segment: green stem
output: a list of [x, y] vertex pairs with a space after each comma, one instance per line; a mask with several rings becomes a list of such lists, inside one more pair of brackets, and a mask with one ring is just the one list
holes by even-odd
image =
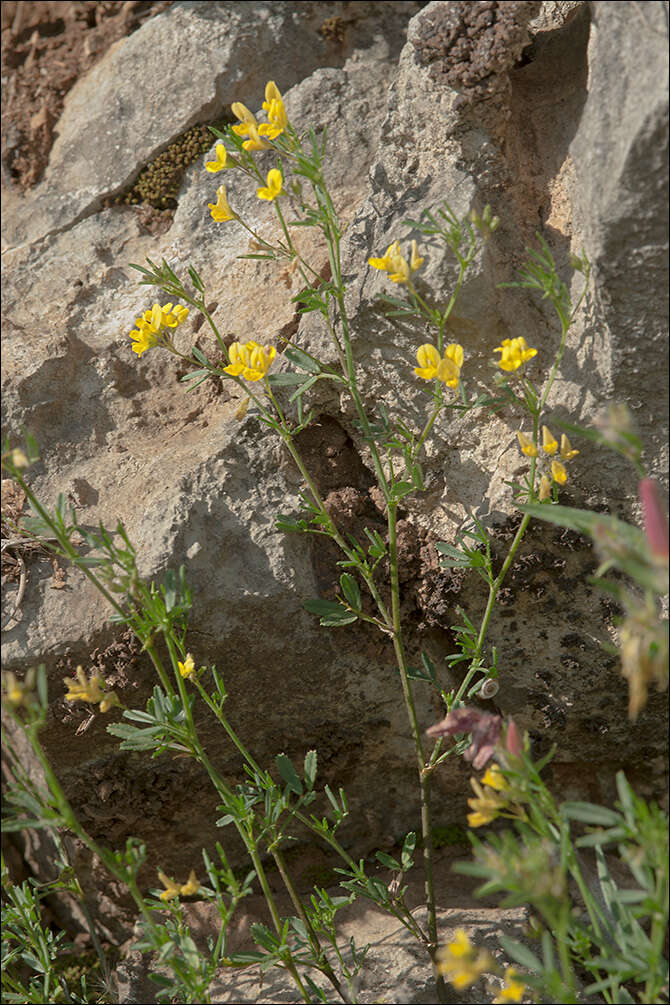
[[430, 772], [426, 770], [426, 762], [414, 699], [408, 675], [403, 643], [400, 607], [397, 541], [397, 502], [390, 502], [387, 506], [393, 630], [393, 644], [416, 755], [420, 793], [425, 897], [426, 901], [429, 944], [428, 949], [431, 955], [439, 1000], [446, 1001], [444, 982], [435, 965], [435, 954], [438, 948], [437, 921], [433, 869], [433, 845], [430, 804], [430, 791], [431, 783]]

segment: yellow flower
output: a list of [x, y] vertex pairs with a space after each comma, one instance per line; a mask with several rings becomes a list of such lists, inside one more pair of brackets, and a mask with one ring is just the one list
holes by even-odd
[[257, 193], [258, 197], [265, 200], [272, 201], [279, 196], [285, 194], [282, 187], [283, 179], [280, 170], [276, 169], [272, 169], [268, 172], [267, 179], [267, 186], [258, 188]]
[[35, 685], [36, 673], [35, 669], [31, 668], [27, 673], [24, 680], [18, 680], [14, 673], [10, 671], [3, 672], [2, 677], [2, 688], [3, 698], [11, 705], [16, 707], [30, 704], [34, 697], [32, 692]]
[[526, 456], [535, 457], [537, 456], [538, 452], [537, 448], [533, 442], [525, 433], [518, 431], [517, 434], [517, 438], [519, 442], [521, 450]]
[[139, 357], [148, 349], [160, 343], [162, 333], [166, 327], [176, 327], [184, 321], [188, 315], [188, 308], [181, 305], [169, 303], [163, 306], [155, 303], [152, 308], [144, 312], [142, 316], [136, 319], [137, 328], [132, 330], [129, 335], [133, 343], [132, 349]]
[[469, 987], [477, 981], [481, 974], [491, 969], [493, 961], [489, 953], [484, 950], [477, 951], [464, 931], [459, 929], [454, 940], [442, 948], [438, 954], [438, 970], [457, 989], [463, 989]]
[[178, 667], [180, 674], [183, 678], [188, 678], [192, 677], [195, 671], [195, 666], [194, 661], [190, 653], [188, 653], [183, 663], [178, 660]]
[[468, 804], [474, 812], [468, 814], [468, 825], [474, 828], [486, 825], [496, 818], [507, 805], [507, 799], [497, 795], [491, 787], [484, 790], [475, 778], [470, 778], [471, 784], [477, 798], [468, 799]]
[[482, 784], [499, 791], [504, 791], [510, 788], [509, 783], [500, 769], [498, 765], [494, 763], [486, 772], [482, 779]]
[[271, 141], [281, 134], [288, 126], [288, 121], [283, 101], [280, 93], [274, 82], [271, 81], [266, 84], [265, 95], [266, 99], [262, 106], [269, 118], [269, 124], [261, 124], [258, 128], [259, 136], [265, 136]]
[[180, 895], [180, 886], [166, 876], [163, 872], [159, 871], [158, 875], [161, 882], [166, 889], [160, 894], [160, 899], [163, 901], [168, 901]]
[[160, 871], [158, 873], [159, 878], [165, 889], [158, 897], [163, 901], [167, 901], [175, 898], [181, 895], [186, 896], [194, 895], [199, 890], [199, 884], [194, 870], [191, 870], [188, 881], [184, 884], [179, 884], [170, 879], [167, 875]]
[[246, 106], [241, 103], [237, 102], [232, 104], [232, 111], [241, 121], [232, 127], [233, 132], [240, 136], [245, 136], [249, 137], [243, 144], [244, 150], [259, 150], [271, 148], [271, 144], [260, 138], [259, 131], [259, 125], [255, 117]]
[[227, 153], [224, 143], [217, 143], [215, 150], [216, 160], [205, 162], [205, 169], [211, 173], [216, 173], [226, 167]]
[[493, 1000], [493, 1005], [505, 1005], [505, 1003], [521, 1003], [526, 988], [525, 984], [517, 979], [518, 973], [514, 967], [507, 967], [505, 971], [505, 984], [501, 990], [500, 995]]
[[411, 245], [411, 251], [410, 266], [412, 271], [418, 270], [423, 263], [424, 259], [419, 256], [417, 244], [416, 240], [412, 240]]
[[573, 449], [567, 435], [563, 434], [561, 435], [560, 454], [562, 460], [567, 461], [571, 460], [581, 452], [577, 449]]
[[23, 450], [19, 448], [14, 448], [11, 452], [11, 462], [13, 466], [20, 469], [24, 469], [30, 466], [30, 463]]
[[229, 353], [230, 365], [224, 368], [224, 371], [232, 376], [240, 376], [249, 381], [258, 381], [264, 378], [276, 355], [276, 349], [272, 347], [265, 348], [252, 341], [245, 344], [235, 342], [230, 346]]
[[216, 204], [207, 203], [210, 210], [212, 219], [216, 222], [225, 222], [230, 220], [237, 219], [237, 214], [231, 210], [227, 200], [225, 186], [221, 185], [217, 190], [217, 200]]
[[410, 263], [403, 257], [400, 250], [399, 242], [395, 241], [388, 248], [385, 255], [381, 258], [368, 258], [368, 264], [375, 269], [387, 272], [394, 283], [408, 283], [411, 278], [411, 272], [418, 270], [423, 262], [423, 258], [419, 257], [416, 241], [412, 241]]
[[96, 705], [104, 699], [104, 693], [101, 688], [102, 680], [99, 676], [93, 675], [89, 681], [81, 665], [76, 667], [76, 679], [65, 677], [63, 681], [69, 690], [65, 696], [67, 701], [85, 701]]
[[540, 501], [545, 501], [551, 496], [551, 482], [547, 475], [543, 474], [540, 481], [538, 497]]
[[552, 479], [559, 484], [565, 484], [567, 481], [567, 471], [562, 463], [554, 460], [551, 464], [551, 469]]
[[200, 885], [198, 881], [194, 870], [191, 870], [188, 881], [180, 887], [180, 892], [182, 896], [191, 896], [198, 892]]
[[189, 312], [188, 308], [178, 304], [169, 303], [161, 307], [161, 324], [172, 328], [176, 327], [185, 321]]
[[451, 344], [447, 346], [443, 358], [440, 358], [438, 351], [432, 344], [424, 344], [417, 350], [417, 361], [420, 365], [414, 368], [415, 374], [425, 380], [431, 380], [436, 378], [452, 388], [457, 387], [464, 358], [463, 348], [458, 344]]
[[558, 450], [558, 443], [551, 432], [546, 425], [542, 425], [542, 448], [545, 453], [552, 455]]
[[501, 369], [509, 372], [517, 370], [523, 363], [532, 358], [537, 354], [537, 350], [528, 347], [524, 337], [519, 337], [512, 339], [504, 339], [500, 347], [497, 347], [492, 351], [501, 353], [501, 359], [497, 362]]

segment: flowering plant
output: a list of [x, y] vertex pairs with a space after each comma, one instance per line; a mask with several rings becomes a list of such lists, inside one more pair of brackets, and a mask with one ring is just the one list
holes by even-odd
[[[209, 1002], [209, 984], [217, 968], [255, 965], [285, 969], [303, 1001], [326, 1001], [324, 985], [346, 1002], [356, 1000], [357, 978], [368, 950], [342, 944], [334, 920], [338, 910], [357, 896], [368, 898], [395, 917], [419, 942], [433, 965], [439, 1001], [447, 1000], [444, 978], [463, 988], [485, 972], [504, 977], [505, 984], [496, 1001], [520, 1001], [527, 987], [541, 987], [512, 967], [501, 968], [486, 951], [476, 951], [463, 931], [441, 950], [433, 875], [432, 776], [448, 758], [462, 753], [483, 776], [473, 779], [468, 824], [477, 830], [499, 819], [510, 820], [538, 860], [557, 831], [557, 813], [516, 724], [473, 712], [465, 703], [494, 697], [501, 670], [495, 648], [487, 645], [488, 628], [499, 594], [532, 517], [557, 518], [559, 489], [568, 481], [567, 464], [580, 455], [563, 432], [559, 442], [549, 426], [548, 403], [570, 330], [587, 288], [590, 268], [584, 255], [572, 262], [585, 284], [574, 304], [545, 243], [530, 255], [516, 285], [538, 292], [554, 306], [561, 335], [553, 358], [519, 336], [503, 340], [491, 362], [496, 375], [491, 395], [470, 397], [467, 347], [446, 341], [449, 321], [470, 266], [498, 228], [489, 206], [460, 219], [446, 202], [407, 222], [408, 239], [394, 237], [382, 256], [370, 255], [367, 264], [394, 284], [379, 297], [389, 318], [415, 319], [427, 332], [406, 363], [407, 380], [422, 380], [428, 403], [418, 429], [378, 404], [374, 413], [366, 402], [355, 359], [340, 247], [344, 229], [323, 176], [324, 146], [312, 131], [303, 138], [291, 122], [276, 83], [267, 82], [262, 122], [241, 102], [231, 106], [237, 122], [216, 136], [215, 153], [203, 164], [207, 175], [236, 169], [249, 179], [264, 210], [276, 216], [278, 238], [256, 231], [229, 202], [224, 184], [216, 188], [216, 202], [202, 202], [215, 226], [242, 227], [252, 237], [255, 259], [284, 262], [301, 276], [303, 287], [294, 299], [302, 313], [318, 313], [331, 342], [336, 365], [325, 364], [293, 340], [283, 348], [290, 370], [276, 372], [277, 347], [252, 340], [226, 344], [210, 312], [204, 280], [192, 266], [184, 283], [167, 262], [136, 265], [142, 284], [159, 288], [170, 300], [145, 310], [128, 336], [141, 365], [144, 352], [166, 350], [185, 363], [192, 386], [211, 377], [233, 382], [245, 395], [237, 417], [243, 418], [251, 401], [255, 416], [279, 437], [303, 479], [302, 512], [276, 519], [279, 531], [330, 537], [339, 550], [341, 572], [336, 599], [308, 598], [304, 605], [326, 628], [342, 627], [359, 620], [371, 624], [391, 641], [406, 712], [421, 804], [421, 836], [407, 834], [398, 860], [378, 851], [377, 860], [393, 870], [396, 879], [385, 884], [352, 858], [336, 834], [350, 812], [343, 792], [322, 791], [331, 809], [326, 817], [309, 811], [317, 796], [317, 754], [307, 750], [301, 770], [279, 753], [272, 774], [259, 765], [223, 710], [228, 693], [217, 667], [199, 666], [186, 645], [191, 598], [183, 568], [160, 584], [144, 582], [138, 573], [135, 552], [121, 523], [114, 533], [90, 530], [65, 514], [63, 500], [52, 515], [43, 508], [25, 480], [24, 470], [37, 455], [33, 446], [3, 450], [3, 464], [27, 494], [54, 551], [79, 566], [112, 606], [116, 620], [130, 627], [154, 666], [158, 682], [144, 710], [123, 709], [123, 719], [108, 728], [126, 750], [193, 757], [205, 771], [224, 811], [218, 825], [235, 827], [252, 869], [241, 883], [220, 843], [217, 861], [202, 853], [209, 886], [202, 885], [195, 868], [183, 883], [157, 871], [163, 889], [142, 894], [137, 877], [146, 852], [136, 843], [119, 853], [100, 848], [76, 818], [48, 764], [50, 819], [71, 829], [131, 893], [143, 920], [141, 946], [170, 965], [176, 981], [162, 995]], [[462, 672], [458, 686], [445, 690], [429, 653], [422, 653], [423, 670], [410, 666], [401, 614], [398, 532], [400, 504], [423, 487], [422, 450], [441, 412], [505, 407], [512, 402], [521, 407], [526, 428], [516, 434], [528, 471], [511, 492], [523, 515], [505, 559], [496, 566], [486, 526], [474, 517], [451, 543], [438, 542], [442, 566], [476, 571], [488, 585], [488, 602], [479, 620], [460, 612], [463, 623], [453, 627], [457, 650], [446, 659], [450, 669]], [[369, 452], [386, 521], [385, 534], [366, 529], [366, 541], [344, 533], [333, 518], [300, 451], [298, 435], [314, 421], [309, 392], [323, 380], [348, 397]], [[307, 904], [297, 893], [283, 853], [296, 822], [324, 841], [344, 862], [338, 871], [347, 897], [334, 898], [318, 888]], [[254, 881], [266, 897], [271, 926], [254, 925], [257, 953], [229, 953], [226, 942], [229, 920]], [[196, 699], [207, 707], [244, 761], [245, 781], [236, 785], [222, 775], [202, 742], [193, 711]], [[202, 954], [185, 930], [179, 898], [198, 895], [214, 901], [222, 921], [219, 937]], [[38, 737], [46, 712], [45, 676], [39, 673], [37, 698], [29, 697], [15, 677], [5, 687], [13, 716], [24, 724], [40, 760], [47, 762]], [[421, 270], [433, 246], [452, 253], [459, 271], [452, 292], [436, 304], [421, 283]], [[67, 697], [109, 712], [121, 704], [102, 679], [81, 669], [66, 681]], [[211, 360], [200, 347], [178, 348], [172, 335], [192, 310], [202, 314], [224, 358]], [[296, 225], [315, 228], [328, 250], [331, 276], [325, 281], [292, 240]], [[403, 881], [419, 843], [425, 871], [426, 915], [420, 922], [406, 901]], [[560, 983], [551, 982], [545, 953], [542, 988], [557, 1001], [572, 1001], [575, 987], [573, 957], [561, 951]], [[445, 720], [426, 731], [417, 714], [414, 688], [428, 684], [445, 707]], [[296, 912], [282, 918], [266, 871], [272, 860]], [[554, 875], [544, 857], [550, 897], [559, 900], [571, 858]], [[518, 964], [528, 968], [530, 957], [514, 946], [508, 950]], [[494, 869], [476, 843], [477, 869]], [[627, 643], [629, 665], [640, 651]], [[546, 911], [545, 922], [566, 920]]]

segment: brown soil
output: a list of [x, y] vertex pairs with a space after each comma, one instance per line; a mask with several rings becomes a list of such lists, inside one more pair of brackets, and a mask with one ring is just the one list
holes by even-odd
[[116, 41], [131, 34], [147, 20], [169, 7], [173, 0], [126, 0], [122, 2], [63, 2], [14, 2], [3, 0], [1, 7], [2, 98], [1, 160], [3, 185], [17, 185], [24, 189], [35, 185], [41, 178], [45, 169], [66, 95], [78, 78], [89, 70]]

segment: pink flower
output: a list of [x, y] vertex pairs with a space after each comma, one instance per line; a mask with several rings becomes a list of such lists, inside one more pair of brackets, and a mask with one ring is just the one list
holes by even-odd
[[459, 708], [452, 711], [440, 722], [426, 730], [427, 735], [436, 738], [467, 733], [471, 733], [471, 743], [465, 754], [465, 759], [472, 762], [474, 768], [478, 770], [484, 767], [494, 754], [496, 746], [501, 736], [503, 722], [502, 717], [473, 708]]

